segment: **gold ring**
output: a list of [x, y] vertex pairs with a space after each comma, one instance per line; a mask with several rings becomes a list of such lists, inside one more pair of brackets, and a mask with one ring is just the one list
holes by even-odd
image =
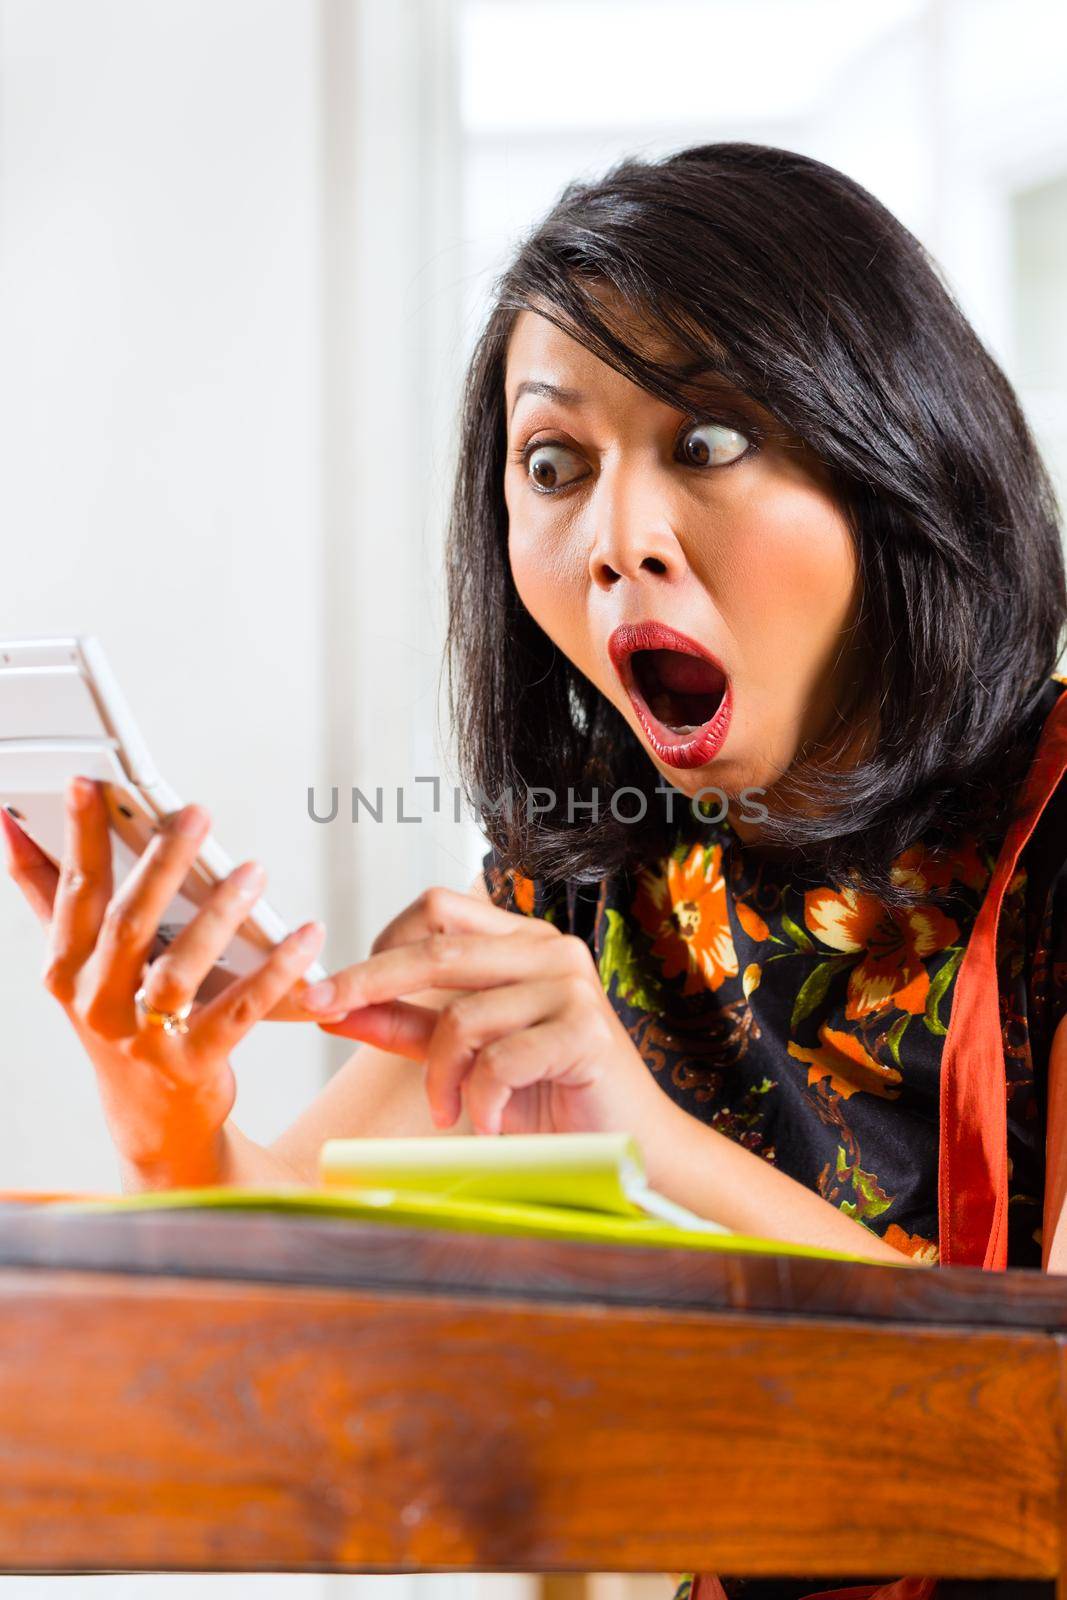
[[185, 1020], [192, 1010], [192, 1001], [174, 1012], [160, 1010], [152, 1006], [146, 997], [145, 988], [142, 984], [135, 996], [135, 1001], [140, 1010], [152, 1023], [161, 1027], [168, 1034], [183, 1034], [189, 1031]]

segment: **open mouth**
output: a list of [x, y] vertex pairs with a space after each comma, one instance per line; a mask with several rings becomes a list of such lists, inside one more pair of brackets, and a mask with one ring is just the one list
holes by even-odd
[[678, 767], [698, 767], [710, 762], [721, 747], [728, 729], [732, 705], [729, 680], [724, 668], [692, 640], [661, 624], [640, 624], [617, 627], [609, 641], [609, 652], [651, 746], [665, 762]]

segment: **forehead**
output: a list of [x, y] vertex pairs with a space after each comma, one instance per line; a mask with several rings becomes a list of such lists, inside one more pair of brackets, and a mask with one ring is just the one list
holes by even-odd
[[[629, 381], [551, 319], [562, 315], [553, 309], [548, 315], [537, 309], [526, 309], [518, 312], [508, 341], [506, 365], [508, 384], [516, 384], [524, 374], [520, 368], [546, 362], [566, 367], [600, 381]], [[630, 313], [612, 306], [611, 324], [631, 347], [653, 360], [666, 363], [684, 361], [683, 353]]]

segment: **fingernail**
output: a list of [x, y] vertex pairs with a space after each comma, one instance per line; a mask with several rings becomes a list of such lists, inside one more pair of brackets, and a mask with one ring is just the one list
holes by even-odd
[[322, 1011], [328, 1011], [336, 996], [337, 986], [333, 981], [322, 981], [309, 987], [303, 997], [303, 1004], [307, 1009]]
[[76, 776], [71, 780], [70, 791], [71, 801], [75, 809], [83, 809], [91, 800], [94, 786], [92, 780], [82, 776]]
[[198, 806], [192, 804], [178, 812], [174, 822], [175, 832], [187, 836], [195, 836], [201, 832], [206, 819], [204, 811]]
[[319, 921], [312, 921], [298, 930], [296, 943], [302, 947], [316, 944], [324, 933], [324, 924]]
[[240, 890], [243, 897], [253, 897], [262, 886], [265, 880], [265, 873], [263, 867], [257, 862], [251, 861], [242, 864], [233, 872], [231, 880]]

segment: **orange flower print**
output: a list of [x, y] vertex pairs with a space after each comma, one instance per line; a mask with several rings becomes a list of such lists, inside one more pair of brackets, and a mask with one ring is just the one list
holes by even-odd
[[762, 916], [743, 901], [738, 901], [735, 907], [738, 920], [746, 934], [755, 942], [765, 941], [770, 938], [770, 929]]
[[892, 1008], [914, 1014], [924, 1012], [931, 981], [923, 961], [959, 940], [958, 924], [931, 905], [903, 908], [889, 907], [875, 897], [848, 886], [839, 892], [825, 887], [805, 892], [805, 921], [810, 932], [833, 950], [863, 955], [850, 971], [845, 1011], [846, 1019], [853, 1020]]
[[917, 1234], [909, 1234], [896, 1223], [888, 1225], [883, 1236], [887, 1244], [896, 1249], [929, 1265], [936, 1265], [939, 1261], [939, 1248], [937, 1243]]
[[508, 869], [507, 876], [511, 882], [514, 904], [524, 915], [532, 915], [534, 908], [534, 884], [532, 879], [514, 869]]
[[632, 910], [644, 932], [654, 938], [650, 953], [661, 962], [665, 980], [686, 973], [682, 994], [692, 994], [706, 987], [716, 991], [726, 978], [738, 975], [738, 961], [729, 921], [726, 886], [721, 869], [722, 845], [695, 844], [682, 861], [668, 857], [655, 869], [640, 869]]
[[809, 1086], [828, 1077], [831, 1089], [844, 1099], [861, 1090], [889, 1100], [897, 1096], [902, 1075], [896, 1068], [885, 1065], [869, 1054], [857, 1037], [849, 1033], [833, 1029], [824, 1022], [819, 1029], [820, 1047], [805, 1048], [790, 1040], [787, 1052], [796, 1059], [809, 1064], [808, 1079]]
[[907, 883], [924, 891], [933, 888], [946, 888], [953, 882], [959, 882], [974, 890], [983, 889], [990, 875], [990, 868], [980, 855], [975, 840], [969, 839], [952, 851], [929, 852], [922, 843], [917, 843], [899, 855], [892, 864], [891, 875], [897, 883]]
[[513, 906], [525, 915], [533, 915], [535, 896], [535, 885], [533, 880], [512, 867], [501, 868], [495, 866], [490, 868], [491, 888], [490, 897], [494, 904], [504, 906], [510, 893]]

